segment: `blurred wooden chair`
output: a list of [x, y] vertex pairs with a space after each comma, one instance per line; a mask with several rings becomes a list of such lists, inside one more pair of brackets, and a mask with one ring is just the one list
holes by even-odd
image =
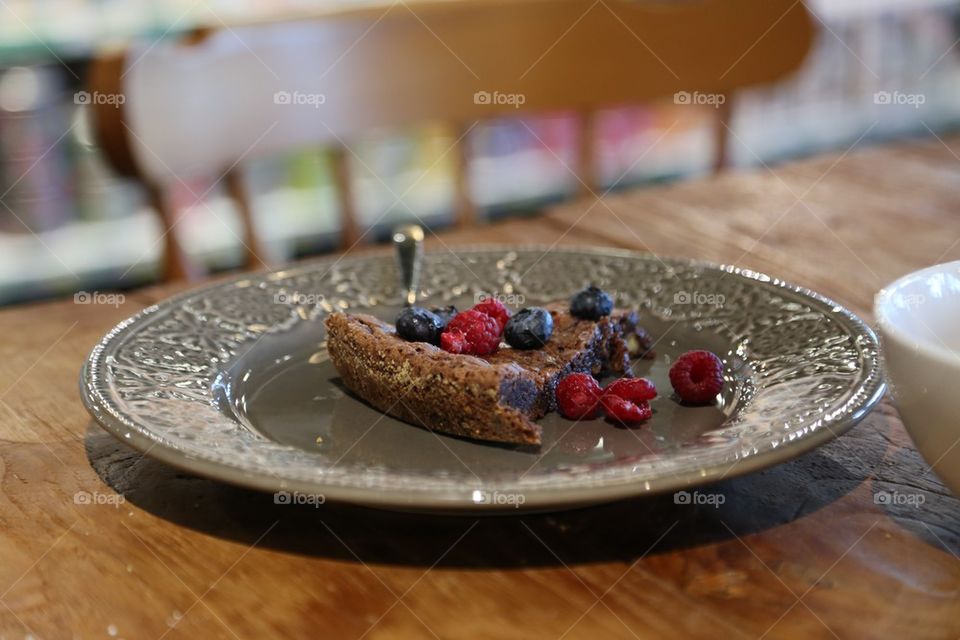
[[[685, 92], [715, 93], [729, 97], [718, 112], [716, 168], [723, 167], [731, 91], [773, 82], [798, 67], [811, 46], [813, 27], [805, 6], [793, 0], [707, 0], [671, 3], [615, 0], [459, 0], [409, 2], [330, 13], [294, 23], [214, 29], [184, 41], [154, 43], [98, 58], [90, 69], [88, 91], [124, 95], [122, 105], [93, 102], [94, 127], [101, 146], [116, 170], [142, 180], [164, 222], [165, 276], [179, 279], [192, 273], [177, 237], [176, 214], [165, 195], [170, 181], [199, 175], [222, 176], [242, 216], [250, 261], [260, 246], [236, 165], [239, 161], [300, 147], [330, 145], [335, 151], [335, 172], [345, 248], [362, 235], [355, 213], [344, 141], [373, 127], [397, 128], [427, 121], [446, 121], [465, 131], [471, 122], [532, 112], [571, 110], [581, 114], [578, 177], [593, 189], [592, 113], [598, 108], [649, 101]], [[475, 221], [467, 175], [467, 145], [461, 136], [456, 167], [457, 221], [464, 226]], [[498, 97], [523, 95], [520, 105]]]

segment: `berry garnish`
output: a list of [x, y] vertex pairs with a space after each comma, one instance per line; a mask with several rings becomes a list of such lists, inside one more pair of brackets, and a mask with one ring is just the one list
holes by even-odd
[[648, 401], [657, 397], [657, 391], [653, 382], [645, 378], [620, 378], [607, 385], [603, 391], [603, 396], [616, 396], [635, 403]]
[[443, 350], [456, 354], [464, 353], [468, 349], [466, 335], [461, 330], [443, 331], [440, 340], [440, 345]]
[[723, 363], [716, 355], [708, 351], [698, 350], [685, 352], [674, 363], [669, 372], [669, 376], [672, 387], [682, 401], [687, 404], [698, 405], [707, 405], [713, 403], [717, 395], [723, 389]]
[[499, 330], [502, 333], [506, 324], [511, 316], [510, 311], [497, 299], [493, 297], [486, 297], [471, 309], [484, 313], [493, 318], [498, 322]]
[[430, 310], [439, 317], [444, 327], [449, 323], [451, 319], [457, 315], [458, 311], [455, 306], [451, 305], [445, 307], [435, 307]]
[[586, 373], [573, 373], [562, 379], [557, 386], [556, 393], [556, 398], [559, 411], [565, 417], [571, 419], [591, 418], [596, 416], [601, 392], [600, 384], [590, 375]]
[[634, 402], [618, 396], [604, 394], [601, 399], [602, 406], [607, 416], [610, 420], [624, 424], [633, 424], [647, 420], [652, 417], [652, 411], [648, 403], [645, 401]]
[[440, 344], [443, 349], [455, 353], [460, 353], [479, 356], [488, 355], [496, 351], [500, 342], [500, 328], [496, 319], [476, 309], [472, 309], [457, 314], [449, 323], [441, 335]]
[[443, 321], [435, 314], [422, 307], [405, 307], [397, 317], [395, 324], [398, 335], [405, 340], [423, 342], [438, 345], [440, 341], [440, 335], [443, 328]]
[[552, 316], [546, 309], [538, 307], [523, 308], [515, 314], [507, 321], [504, 331], [504, 338], [509, 345], [516, 349], [536, 349], [544, 346], [551, 337], [554, 325]]
[[591, 285], [577, 293], [571, 298], [570, 307], [570, 313], [577, 318], [597, 321], [602, 317], [611, 314], [613, 307], [613, 300], [611, 296], [602, 290], [595, 286]]

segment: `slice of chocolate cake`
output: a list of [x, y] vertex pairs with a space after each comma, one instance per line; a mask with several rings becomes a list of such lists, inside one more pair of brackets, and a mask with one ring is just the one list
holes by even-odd
[[555, 408], [554, 397], [557, 382], [570, 372], [590, 372], [597, 377], [608, 371], [629, 376], [630, 357], [649, 348], [646, 334], [639, 328], [635, 311], [617, 310], [597, 321], [578, 319], [570, 315], [565, 302], [547, 305], [554, 320], [553, 335], [542, 349], [524, 350], [501, 347], [496, 353], [483, 357], [453, 354], [427, 343], [407, 341], [397, 336], [393, 326], [369, 315], [338, 313], [326, 317], [328, 353], [347, 388], [373, 406], [393, 417], [440, 432], [482, 440], [532, 445], [541, 444], [541, 427], [533, 421]]

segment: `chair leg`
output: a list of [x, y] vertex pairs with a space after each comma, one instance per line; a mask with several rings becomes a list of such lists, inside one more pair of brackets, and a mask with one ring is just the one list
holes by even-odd
[[194, 261], [187, 255], [179, 241], [176, 227], [178, 218], [181, 214], [170, 202], [163, 189], [156, 185], [147, 185], [147, 193], [150, 203], [158, 213], [162, 223], [163, 229], [162, 241], [163, 245], [161, 273], [163, 282], [180, 281], [195, 281], [206, 275], [206, 269]]
[[223, 179], [227, 194], [235, 204], [243, 225], [243, 239], [245, 258], [245, 266], [250, 267], [269, 267], [268, 263], [262, 258], [265, 254], [263, 246], [259, 239], [256, 229], [251, 202], [243, 181], [242, 171], [235, 167], [225, 174]]
[[588, 198], [594, 196], [597, 188], [597, 172], [595, 167], [596, 153], [596, 124], [597, 116], [595, 110], [578, 114], [577, 175], [579, 179], [577, 186], [578, 198]]
[[360, 242], [363, 237], [357, 215], [351, 182], [348, 161], [349, 156], [346, 149], [338, 145], [330, 149], [337, 203], [340, 209], [342, 227], [340, 243], [340, 248], [347, 251], [356, 244]]
[[458, 138], [455, 144], [454, 185], [454, 210], [456, 227], [465, 228], [477, 224], [477, 210], [470, 191], [469, 171], [470, 153], [469, 136], [467, 127], [460, 127], [454, 133]]
[[728, 127], [731, 125], [733, 109], [733, 96], [730, 94], [724, 94], [725, 100], [718, 106], [714, 126], [714, 158], [712, 168], [713, 174], [718, 174], [727, 168], [729, 160], [728, 156], [730, 131]]

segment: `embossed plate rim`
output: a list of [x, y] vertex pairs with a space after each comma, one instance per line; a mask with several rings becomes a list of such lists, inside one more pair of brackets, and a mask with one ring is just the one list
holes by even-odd
[[[146, 424], [126, 421], [100, 393], [93, 381], [103, 376], [105, 355], [152, 315], [209, 292], [250, 281], [265, 280], [276, 274], [292, 277], [338, 264], [362, 263], [364, 259], [385, 259], [381, 251], [359, 256], [310, 260], [285, 268], [246, 273], [186, 291], [145, 308], [114, 327], [95, 345], [80, 374], [81, 397], [86, 407], [98, 423], [123, 442], [163, 462], [192, 473], [264, 491], [284, 490], [322, 493], [327, 499], [382, 507], [453, 510], [501, 511], [497, 505], [477, 504], [469, 498], [474, 489], [511, 490], [493, 486], [466, 487], [459, 491], [437, 491], [429, 486], [390, 488], [324, 482], [323, 477], [308, 479], [284, 477], [282, 468], [275, 473], [252, 472], [246, 467], [221, 459], [207, 459], [189, 454]], [[886, 388], [881, 372], [877, 339], [870, 327], [851, 311], [819, 293], [749, 269], [686, 258], [657, 256], [649, 253], [599, 247], [548, 247], [540, 245], [474, 245], [457, 247], [458, 251], [491, 256], [512, 252], [550, 251], [584, 256], [655, 260], [663, 265], [723, 272], [750, 281], [752, 285], [767, 285], [800, 296], [841, 317], [852, 337], [867, 339], [873, 346], [871, 358], [861, 350], [866, 374], [861, 383], [849, 391], [860, 400], [823, 426], [807, 430], [799, 436], [773, 448], [745, 453], [731, 464], [716, 464], [665, 476], [641, 483], [627, 476], [608, 479], [600, 484], [525, 487], [525, 508], [559, 508], [611, 501], [641, 494], [652, 494], [696, 486], [753, 472], [794, 458], [838, 436], [860, 421], [878, 403]]]

